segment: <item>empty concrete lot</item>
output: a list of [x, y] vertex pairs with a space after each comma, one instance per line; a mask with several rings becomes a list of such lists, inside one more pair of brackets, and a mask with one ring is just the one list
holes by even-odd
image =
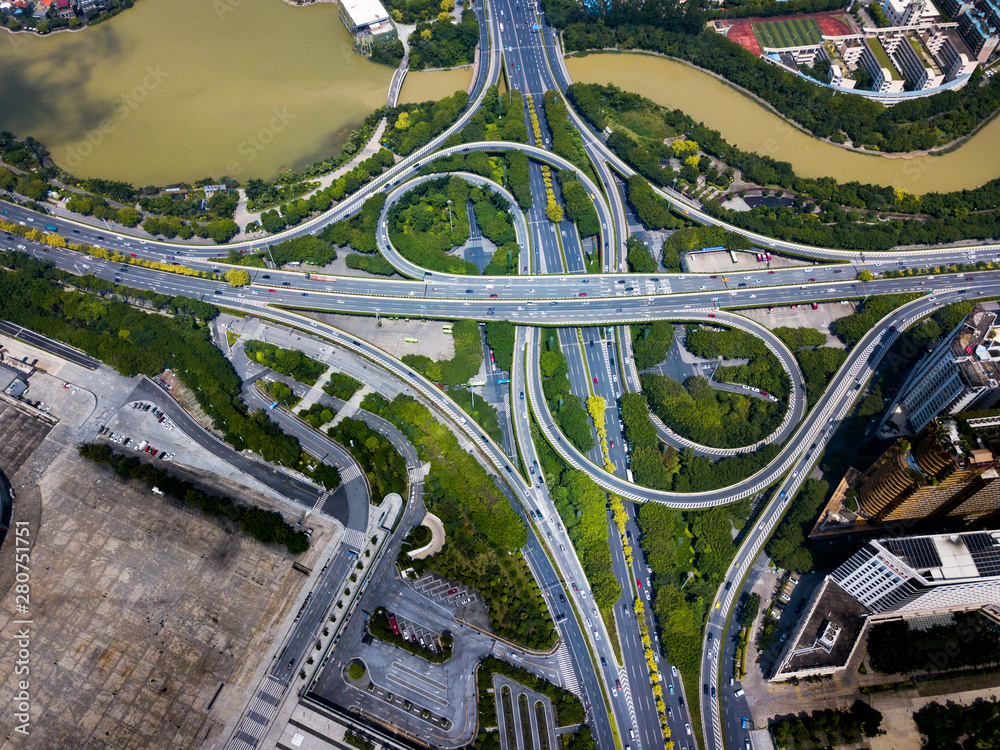
[[[385, 316], [380, 317], [383, 326], [379, 327], [375, 317], [356, 315], [344, 315], [309, 312], [309, 316], [367, 341], [399, 359], [406, 354], [421, 354], [436, 360], [450, 359], [454, 357], [454, 340], [452, 335], [443, 333], [442, 328], [448, 321], [434, 320], [422, 321], [417, 317], [391, 319]], [[418, 343], [406, 343], [405, 338], [416, 338]]]
[[[93, 465], [68, 448], [52, 462], [39, 482], [42, 527], [32, 526], [30, 611], [15, 616], [13, 592], [6, 593], [0, 616], [0, 703], [12, 706], [16, 649], [12, 619], [28, 617], [34, 622], [31, 645], [31, 736], [27, 745], [11, 732], [10, 721], [0, 747], [153, 749], [200, 748], [216, 742], [232, 717], [229, 697], [250, 682], [261, 655], [266, 653], [276, 623], [285, 615], [305, 577], [290, 571], [293, 560], [280, 549], [266, 547], [196, 512], [172, 505], [138, 485], [121, 482], [110, 469]], [[227, 684], [211, 711], [207, 708], [222, 683]]]

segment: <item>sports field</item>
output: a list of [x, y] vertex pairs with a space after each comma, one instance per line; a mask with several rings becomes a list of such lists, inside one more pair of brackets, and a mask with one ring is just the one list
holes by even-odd
[[780, 49], [818, 44], [821, 42], [821, 31], [818, 23], [813, 18], [794, 18], [765, 22], [751, 23], [751, 30], [761, 48]]

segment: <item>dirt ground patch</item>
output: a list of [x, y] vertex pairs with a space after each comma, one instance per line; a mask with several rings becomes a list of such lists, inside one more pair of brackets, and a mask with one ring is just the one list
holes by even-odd
[[[176, 506], [132, 482], [122, 482], [109, 469], [81, 460], [70, 446], [51, 460], [47, 456], [37, 492], [41, 501], [41, 524], [31, 523], [31, 600], [29, 613], [15, 614], [14, 591], [6, 594], [0, 614], [0, 701], [11, 706], [16, 654], [13, 619], [31, 618], [31, 736], [28, 745], [8, 738], [0, 747], [165, 749], [207, 747], [234, 717], [226, 715], [220, 699], [211, 711], [207, 708], [222, 683], [227, 684], [222, 696], [250, 681], [273, 635], [275, 624], [284, 617], [305, 577], [291, 571], [293, 559], [280, 549], [265, 546], [189, 509]], [[257, 501], [255, 494], [240, 487], [241, 499]]]

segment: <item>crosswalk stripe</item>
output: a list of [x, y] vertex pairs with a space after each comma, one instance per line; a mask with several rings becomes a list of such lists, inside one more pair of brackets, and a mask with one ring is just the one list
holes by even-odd
[[362, 476], [362, 472], [358, 465], [352, 462], [346, 466], [339, 469], [340, 477], [343, 484], [347, 483]]
[[563, 678], [565, 688], [581, 697], [582, 696], [570, 654], [565, 642], [559, 646], [556, 654], [561, 674]]
[[364, 547], [366, 540], [366, 536], [364, 532], [354, 529], [346, 529], [342, 544], [360, 550]]
[[329, 493], [325, 491], [319, 496], [317, 501], [314, 505], [312, 510], [315, 512], [319, 510], [323, 505], [329, 497]]

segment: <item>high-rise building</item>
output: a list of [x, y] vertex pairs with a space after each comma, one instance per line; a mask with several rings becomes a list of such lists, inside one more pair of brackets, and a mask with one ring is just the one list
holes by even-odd
[[805, 614], [784, 652], [773, 677], [778, 680], [834, 673], [847, 667], [868, 622], [883, 620], [945, 614], [956, 611], [972, 611], [1000, 601], [1000, 530], [903, 537], [870, 541], [825, 579], [811, 599]]
[[898, 440], [880, 456], [864, 475], [857, 487], [861, 514], [872, 524], [900, 521], [931, 521], [956, 520], [979, 521], [1000, 511], [1000, 484], [994, 489], [990, 489], [997, 478], [996, 470], [992, 468], [993, 456], [989, 450], [968, 450], [964, 448], [954, 420], [940, 420], [929, 425], [910, 441]]
[[902, 387], [896, 402], [902, 407], [912, 432], [918, 432], [940, 414], [952, 415], [965, 410], [990, 408], [1000, 400], [1000, 330], [996, 313], [977, 305], [966, 319], [960, 324], [917, 364]]

